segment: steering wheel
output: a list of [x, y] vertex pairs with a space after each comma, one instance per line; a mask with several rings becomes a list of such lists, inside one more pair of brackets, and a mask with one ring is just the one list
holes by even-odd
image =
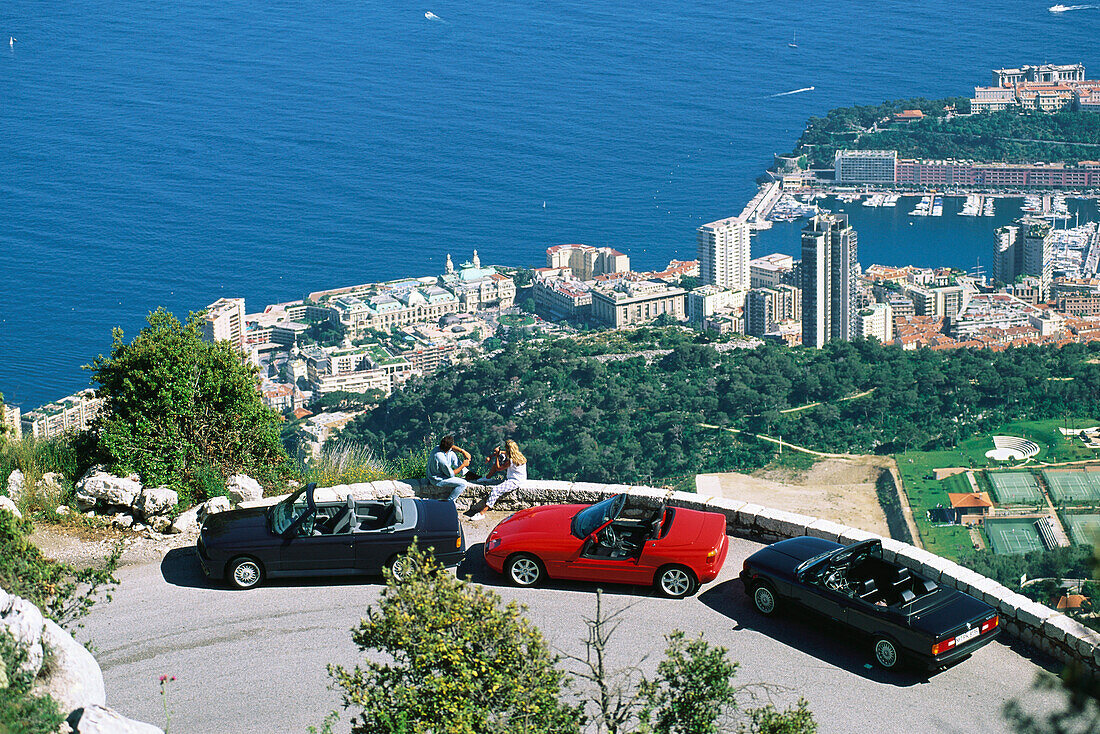
[[842, 565], [829, 572], [824, 581], [824, 585], [828, 588], [838, 592], [845, 593], [849, 592], [849, 582], [845, 574], [845, 568]]
[[619, 543], [620, 538], [612, 525], [608, 525], [601, 533], [600, 538], [600, 544], [610, 548], [615, 548]]

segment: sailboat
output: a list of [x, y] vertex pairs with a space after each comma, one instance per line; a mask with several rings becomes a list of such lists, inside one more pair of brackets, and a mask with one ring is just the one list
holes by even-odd
[[793, 35], [792, 41], [787, 44], [789, 48], [796, 48], [798, 47], [797, 42], [797, 34], [795, 31]]

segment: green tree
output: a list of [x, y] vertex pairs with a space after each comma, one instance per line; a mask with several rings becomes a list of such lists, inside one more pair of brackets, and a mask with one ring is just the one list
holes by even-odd
[[676, 630], [666, 636], [667, 646], [664, 659], [658, 666], [656, 680], [647, 686], [647, 695], [653, 716], [653, 731], [657, 734], [719, 734], [721, 721], [736, 707], [736, 689], [732, 683], [739, 664], [729, 661], [726, 648], [709, 645], [702, 637], [689, 640], [682, 631]]
[[780, 711], [769, 705], [749, 711], [749, 721], [740, 725], [738, 730], [739, 734], [815, 734], [817, 730], [817, 725], [805, 699], [800, 699], [795, 707]]
[[357, 646], [369, 655], [368, 661], [351, 670], [331, 664], [328, 671], [342, 692], [345, 706], [361, 709], [353, 723], [353, 732], [367, 734], [498, 734], [528, 732], [579, 732], [580, 710], [559, 700], [567, 681], [540, 632], [523, 618], [524, 607], [513, 602], [503, 605], [499, 596], [488, 588], [458, 579], [443, 570], [434, 557], [413, 547], [408, 554], [410, 573], [400, 584], [387, 574], [387, 586], [377, 607], [371, 607], [352, 636]]
[[128, 345], [119, 329], [114, 330], [111, 357], [100, 356], [90, 365], [99, 395], [105, 398], [104, 410], [96, 425], [99, 448], [115, 469], [122, 473], [138, 472], [146, 484], [171, 483], [187, 487], [209, 466], [225, 476], [242, 471], [268, 477], [274, 469], [283, 466], [287, 456], [279, 440], [279, 420], [276, 413], [262, 404], [255, 369], [245, 364], [241, 353], [226, 341], [210, 342], [202, 340], [198, 316], [192, 315], [184, 325], [168, 312], [160, 308], [147, 317], [148, 324]]

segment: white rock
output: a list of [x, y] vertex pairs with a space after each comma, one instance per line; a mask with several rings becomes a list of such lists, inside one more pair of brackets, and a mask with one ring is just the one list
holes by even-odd
[[178, 494], [164, 485], [159, 487], [146, 487], [142, 489], [134, 507], [145, 519], [167, 514], [178, 504]]
[[55, 510], [58, 515], [65, 515], [69, 514], [71, 510], [68, 506], [64, 505], [59, 505]]
[[76, 734], [164, 734], [163, 730], [150, 724], [129, 719], [106, 706], [92, 705], [73, 711], [68, 718], [68, 724]]
[[146, 530], [148, 526], [142, 523], [138, 522], [134, 522], [130, 529], [136, 532], [140, 532]]
[[41, 489], [46, 492], [58, 495], [62, 492], [65, 479], [61, 473], [55, 472], [48, 472], [42, 476], [40, 484]]
[[76, 485], [76, 498], [78, 505], [85, 509], [92, 507], [98, 502], [108, 505], [132, 507], [142, 492], [142, 484], [131, 477], [125, 478], [115, 476], [102, 471], [98, 468], [93, 468]]
[[235, 505], [241, 502], [254, 501], [260, 499], [263, 494], [263, 489], [257, 481], [246, 475], [242, 474], [230, 476], [226, 483], [227, 487], [229, 500]]
[[7, 495], [14, 501], [18, 502], [24, 490], [25, 482], [24, 474], [19, 470], [15, 468], [10, 474], [7, 480]]
[[204, 518], [209, 515], [230, 510], [230, 504], [228, 498], [220, 496], [212, 498], [200, 506], [197, 516], [197, 522], [201, 523]]
[[164, 532], [175, 534], [183, 533], [193, 531], [197, 531], [199, 523], [198, 518], [202, 505], [192, 508], [182, 513], [173, 521], [170, 524]]
[[8, 497], [4, 496], [0, 496], [0, 508], [9, 511], [17, 518], [22, 518], [21, 513], [13, 501]]
[[167, 517], [163, 516], [159, 516], [152, 519], [150, 523], [152, 530], [158, 533], [167, 533], [172, 525], [171, 520]]
[[37, 695], [48, 694], [58, 703], [59, 709], [63, 712], [94, 705], [105, 706], [104, 680], [99, 665], [89, 651], [74, 640], [71, 635], [51, 620], [46, 619], [43, 627], [42, 642], [49, 650], [48, 663], [39, 671], [39, 679], [33, 688]]
[[0, 588], [0, 625], [10, 633], [16, 642], [26, 650], [27, 658], [22, 667], [25, 671], [37, 675], [44, 661], [44, 651], [42, 645], [43, 626], [45, 621], [39, 609], [32, 603], [20, 597], [12, 595]]
[[111, 523], [116, 527], [124, 529], [129, 528], [133, 525], [134, 521], [133, 517], [124, 513], [119, 513], [112, 517]]
[[297, 489], [301, 487], [302, 483], [296, 480], [287, 480], [287, 486], [292, 489]]

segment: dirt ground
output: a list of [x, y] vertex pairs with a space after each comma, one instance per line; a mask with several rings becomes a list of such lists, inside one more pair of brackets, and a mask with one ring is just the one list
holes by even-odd
[[[734, 473], [703, 475], [717, 478], [721, 496], [830, 520], [889, 537], [887, 521], [876, 497], [875, 483], [889, 459], [885, 457], [857, 457], [852, 459], [824, 458], [806, 471], [780, 470], [761, 470], [749, 475]], [[699, 492], [706, 493], [702, 485]]]
[[123, 544], [123, 553], [120, 560], [122, 566], [159, 562], [168, 551], [174, 548], [195, 544], [198, 532], [170, 535], [162, 535], [127, 532], [111, 528], [85, 528], [73, 526], [36, 523], [35, 530], [29, 538], [48, 558], [79, 568], [99, 566], [119, 541]]

